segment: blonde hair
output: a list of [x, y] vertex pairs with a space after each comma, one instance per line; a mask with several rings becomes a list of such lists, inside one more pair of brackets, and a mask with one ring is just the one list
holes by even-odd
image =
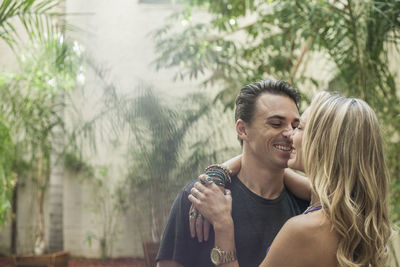
[[337, 256], [339, 266], [384, 266], [388, 257], [387, 244], [391, 234], [388, 203], [389, 187], [389, 174], [385, 163], [382, 140], [379, 124], [374, 111], [361, 99], [347, 98], [322, 92], [315, 96], [310, 107], [310, 111], [303, 138], [303, 155], [306, 174], [310, 177], [313, 191], [319, 199], [324, 211], [335, 229], [341, 237], [338, 245]]

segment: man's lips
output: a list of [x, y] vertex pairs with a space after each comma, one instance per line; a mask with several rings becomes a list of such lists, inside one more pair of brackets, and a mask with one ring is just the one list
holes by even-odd
[[292, 147], [291, 144], [275, 144], [273, 145], [276, 149], [287, 152], [291, 152], [292, 151]]

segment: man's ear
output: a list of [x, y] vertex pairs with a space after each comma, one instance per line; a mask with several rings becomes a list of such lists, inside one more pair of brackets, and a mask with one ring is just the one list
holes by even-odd
[[248, 137], [247, 128], [246, 130], [247, 124], [242, 119], [238, 119], [236, 123], [236, 128], [237, 134], [240, 139], [244, 141], [248, 141]]

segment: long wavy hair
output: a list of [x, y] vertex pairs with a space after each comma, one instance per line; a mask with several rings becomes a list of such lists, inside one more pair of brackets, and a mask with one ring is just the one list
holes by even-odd
[[365, 101], [353, 98], [347, 98], [325, 92], [321, 92], [315, 96], [310, 107], [310, 111], [303, 138], [303, 155], [306, 174], [310, 177], [313, 192], [319, 199], [324, 211], [331, 222], [333, 227], [341, 237], [339, 243], [336, 257], [340, 266], [377, 266], [381, 267], [387, 262], [388, 256], [387, 244], [391, 234], [388, 200], [389, 196], [389, 176], [384, 157], [383, 144], [380, 128], [376, 115]]

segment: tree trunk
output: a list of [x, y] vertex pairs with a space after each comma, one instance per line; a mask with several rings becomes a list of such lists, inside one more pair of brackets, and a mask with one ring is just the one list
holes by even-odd
[[154, 242], [159, 241], [159, 228], [157, 218], [158, 220], [156, 208], [154, 207], [154, 203], [152, 203], [151, 208], [152, 227], [152, 232], [151, 230], [152, 238], [152, 239]]
[[45, 236], [43, 207], [45, 186], [43, 174], [43, 155], [41, 151], [39, 151], [39, 158], [37, 180], [37, 186], [38, 190], [37, 195], [37, 208], [36, 223], [35, 236], [34, 253], [37, 255], [43, 255], [45, 247], [45, 243], [44, 236]]
[[12, 207], [11, 218], [12, 222], [11, 223], [11, 253], [13, 254], [17, 254], [17, 238], [18, 234], [17, 229], [17, 222], [18, 202], [18, 186], [19, 188], [18, 181], [18, 177], [17, 177], [15, 185], [13, 191], [11, 203]]
[[55, 156], [52, 156], [51, 172], [50, 176], [49, 187], [49, 248], [48, 246], [49, 252], [55, 252], [63, 250], [63, 178], [63, 169], [60, 163], [55, 164], [54, 160]]
[[[64, 139], [64, 132], [61, 126], [57, 125], [52, 130], [53, 135], [52, 144], [52, 150], [50, 158], [50, 166], [49, 189], [49, 252], [63, 251], [63, 181], [64, 171], [62, 153], [63, 155]], [[55, 101], [59, 109], [57, 110], [58, 116], [63, 117], [64, 110], [63, 106], [64, 96], [63, 94], [58, 94], [55, 99]]]

